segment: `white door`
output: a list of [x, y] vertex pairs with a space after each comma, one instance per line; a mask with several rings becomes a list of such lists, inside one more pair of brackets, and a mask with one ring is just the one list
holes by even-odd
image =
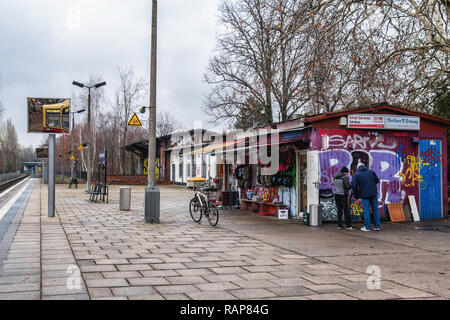
[[307, 196], [308, 210], [309, 212], [310, 205], [319, 205], [319, 193], [320, 183], [319, 160], [319, 150], [307, 151]]

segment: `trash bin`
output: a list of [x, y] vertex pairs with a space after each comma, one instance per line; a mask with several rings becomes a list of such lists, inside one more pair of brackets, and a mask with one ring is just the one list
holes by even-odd
[[310, 205], [310, 218], [309, 216], [310, 222], [310, 226], [314, 226], [316, 227], [322, 225], [322, 218], [321, 209], [320, 205], [318, 205], [312, 204], [314, 205]]
[[129, 187], [120, 187], [120, 210], [123, 211], [130, 211], [131, 197], [131, 188]]

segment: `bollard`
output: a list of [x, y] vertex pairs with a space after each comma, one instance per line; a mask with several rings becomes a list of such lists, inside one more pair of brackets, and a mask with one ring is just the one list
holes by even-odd
[[120, 187], [120, 210], [123, 211], [130, 211], [131, 197], [131, 188], [129, 187]]

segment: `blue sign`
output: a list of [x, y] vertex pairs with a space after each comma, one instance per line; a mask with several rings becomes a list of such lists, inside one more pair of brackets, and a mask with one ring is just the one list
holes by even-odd
[[106, 163], [106, 151], [102, 151], [104, 152], [100, 152], [99, 155], [99, 161], [98, 163], [102, 165], [105, 165]]
[[303, 136], [303, 132], [301, 131], [293, 131], [291, 132], [283, 132], [282, 135], [282, 140], [291, 140], [302, 137]]

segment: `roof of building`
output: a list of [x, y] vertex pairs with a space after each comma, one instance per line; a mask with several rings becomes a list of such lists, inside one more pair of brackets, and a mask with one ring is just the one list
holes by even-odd
[[450, 124], [450, 119], [447, 119], [425, 113], [416, 111], [413, 111], [397, 106], [390, 105], [386, 103], [381, 103], [368, 106], [364, 106], [348, 109], [339, 110], [320, 114], [309, 116], [306, 117], [306, 122], [314, 122], [337, 117], [345, 116], [350, 114], [359, 113], [378, 113], [383, 110], [399, 113], [407, 115], [414, 116], [437, 122], [449, 126]]

